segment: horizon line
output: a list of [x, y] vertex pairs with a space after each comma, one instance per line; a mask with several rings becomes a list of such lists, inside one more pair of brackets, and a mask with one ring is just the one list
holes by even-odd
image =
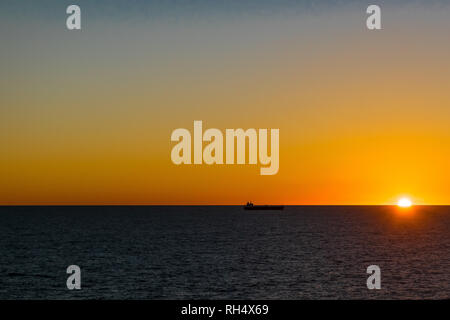
[[[189, 207], [226, 206], [234, 207], [241, 206], [245, 206], [245, 204], [90, 204], [85, 204], [0, 204], [0, 207], [132, 207], [130, 206], [137, 207]], [[388, 206], [397, 207], [397, 204], [290, 204], [286, 205], [282, 204], [262, 204], [265, 205], [282, 205], [288, 207], [294, 207], [298, 206], [307, 207], [327, 207], [325, 206], [334, 207], [357, 206], [377, 207], [384, 206]], [[442, 206], [450, 206], [450, 204], [414, 204], [410, 207]]]

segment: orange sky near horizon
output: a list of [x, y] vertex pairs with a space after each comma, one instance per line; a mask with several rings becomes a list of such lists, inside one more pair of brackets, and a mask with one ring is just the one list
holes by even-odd
[[[400, 197], [409, 196], [415, 204], [450, 204], [448, 185], [450, 178], [450, 81], [450, 45], [447, 41], [450, 9], [423, 12], [416, 8], [404, 10], [393, 8], [384, 21], [384, 30], [371, 33], [364, 28], [364, 15], [352, 10], [337, 13], [332, 19], [327, 14], [311, 17], [278, 17], [271, 19], [256, 17], [243, 21], [209, 23], [151, 27], [142, 21], [113, 27], [112, 22], [92, 23], [89, 29], [74, 35], [45, 24], [27, 32], [11, 23], [10, 28], [15, 28], [15, 39], [0, 57], [4, 72], [0, 77], [0, 205], [157, 204], [207, 204], [282, 203], [288, 205], [395, 204]], [[193, 120], [202, 120], [204, 129], [253, 128], [280, 128], [280, 172], [273, 176], [260, 176], [259, 165], [173, 165], [169, 153], [175, 144], [170, 141], [171, 132], [178, 128], [186, 128], [193, 132]]]

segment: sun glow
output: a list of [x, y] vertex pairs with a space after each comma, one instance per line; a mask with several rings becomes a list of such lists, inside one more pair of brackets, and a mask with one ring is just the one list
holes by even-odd
[[403, 208], [407, 208], [412, 206], [412, 203], [410, 199], [406, 198], [402, 198], [398, 200], [398, 204], [397, 204], [398, 206]]

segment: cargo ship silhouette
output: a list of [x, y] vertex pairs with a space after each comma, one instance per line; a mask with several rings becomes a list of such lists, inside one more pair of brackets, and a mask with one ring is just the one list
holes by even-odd
[[244, 206], [244, 210], [283, 210], [285, 206], [281, 205], [255, 205], [251, 202], [246, 202], [248, 203]]

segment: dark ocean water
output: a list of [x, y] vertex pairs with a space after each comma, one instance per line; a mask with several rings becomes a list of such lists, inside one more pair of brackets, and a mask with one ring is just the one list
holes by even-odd
[[[417, 207], [404, 211], [391, 207], [354, 207], [288, 207], [282, 212], [246, 212], [240, 207], [0, 207], [0, 299], [242, 299], [349, 299], [450, 298], [450, 207]], [[82, 290], [69, 291], [66, 287], [66, 268], [73, 264], [80, 266]], [[366, 267], [373, 264], [380, 266], [382, 290], [368, 290], [366, 286]]]

